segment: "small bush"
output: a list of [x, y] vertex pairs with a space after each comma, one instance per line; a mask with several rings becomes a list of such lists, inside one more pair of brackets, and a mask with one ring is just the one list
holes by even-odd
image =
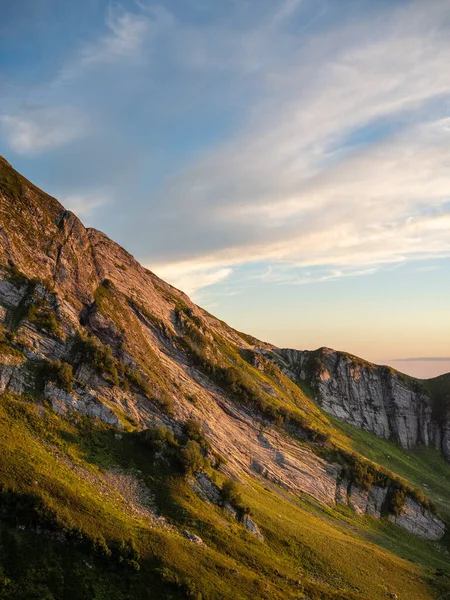
[[55, 383], [57, 387], [67, 392], [73, 391], [73, 383], [74, 379], [72, 367], [71, 365], [65, 362], [58, 361], [54, 362], [44, 361], [38, 365], [36, 373], [40, 382], [42, 391], [47, 381], [51, 381]]
[[193, 440], [189, 440], [186, 445], [181, 452], [181, 454], [184, 470], [186, 474], [194, 474], [200, 471], [204, 468], [205, 464], [205, 459], [202, 454], [200, 446], [197, 442]]
[[4, 331], [0, 330], [0, 356], [8, 356], [23, 357], [23, 353], [17, 348], [12, 345], [14, 341], [14, 335], [12, 332]]
[[156, 451], [166, 446], [172, 446], [174, 447], [178, 445], [175, 439], [174, 435], [172, 431], [162, 426], [158, 426], [153, 428], [148, 429], [143, 432], [143, 436], [145, 440], [152, 449]]
[[118, 365], [119, 361], [113, 356], [111, 348], [102, 344], [96, 340], [91, 336], [82, 336], [77, 333], [72, 348], [73, 362], [78, 364], [83, 363], [88, 363], [100, 374], [114, 385], [119, 385], [119, 380]]
[[211, 453], [215, 461], [211, 464], [213, 468], [219, 470], [222, 465], [226, 465], [227, 461], [225, 457], [215, 451], [213, 449]]
[[388, 500], [388, 504], [387, 508], [388, 512], [398, 516], [401, 512], [405, 502], [406, 496], [406, 490], [403, 486], [393, 485], [389, 492]]
[[167, 392], [163, 391], [159, 397], [155, 398], [156, 401], [164, 412], [170, 416], [173, 412], [173, 400], [169, 394]]
[[198, 404], [198, 401], [196, 396], [191, 394], [185, 394], [185, 397], [187, 401], [188, 401], [195, 406], [199, 405]]
[[108, 545], [103, 537], [100, 537], [93, 540], [92, 544], [95, 555], [101, 558], [108, 559], [112, 557], [112, 553]]
[[244, 504], [243, 499], [239, 490], [239, 486], [234, 480], [230, 479], [226, 479], [223, 484], [221, 490], [222, 503], [228, 503], [236, 510], [237, 514], [239, 520], [243, 520], [244, 516], [250, 514], [250, 508]]
[[57, 381], [62, 388], [67, 391], [71, 391], [73, 388], [73, 373], [72, 366], [65, 362], [60, 362], [58, 361], [55, 365], [55, 369], [56, 377]]
[[41, 307], [37, 304], [32, 304], [29, 308], [28, 313], [26, 317], [28, 321], [34, 324], [37, 329], [50, 333], [52, 335], [56, 335], [60, 332], [60, 327], [57, 319], [54, 313], [50, 309]]
[[205, 435], [201, 422], [193, 418], [189, 418], [185, 423], [185, 431], [188, 438], [197, 442], [202, 449], [203, 450], [209, 450], [210, 445]]

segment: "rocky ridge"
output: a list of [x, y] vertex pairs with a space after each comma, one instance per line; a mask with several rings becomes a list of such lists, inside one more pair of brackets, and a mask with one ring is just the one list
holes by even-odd
[[283, 368], [292, 379], [306, 382], [314, 388], [319, 405], [328, 413], [354, 426], [371, 432], [384, 439], [394, 439], [405, 449], [413, 449], [420, 445], [435, 446], [450, 462], [450, 405], [445, 395], [435, 398], [427, 386], [427, 382], [408, 377], [388, 367], [378, 366], [348, 354], [327, 348], [323, 348], [314, 352], [288, 349], [277, 349], [277, 355], [283, 359]]
[[[140, 431], [158, 425], [180, 432], [188, 418], [200, 421], [213, 451], [225, 455], [227, 462], [224, 472], [242, 481], [252, 476], [294, 494], [305, 494], [322, 504], [344, 503], [358, 512], [380, 517], [384, 514], [405, 529], [435, 541], [444, 535], [445, 524], [409, 490], [404, 503], [395, 514], [390, 510], [391, 480], [366, 489], [344, 473], [343, 465], [327, 457], [326, 447], [334, 429], [319, 409], [278, 367], [254, 350], [256, 345], [270, 352], [272, 348], [235, 331], [191, 302], [188, 297], [143, 268], [130, 254], [99, 231], [85, 228], [77, 217], [19, 175], [2, 159], [0, 163], [0, 304], [1, 308], [0, 393], [28, 394], [50, 403], [56, 412], [63, 415], [77, 413], [102, 420], [120, 430], [131, 423]], [[412, 396], [399, 380], [391, 383], [392, 404], [386, 409], [384, 383], [377, 384], [364, 369], [355, 372], [354, 381], [368, 382], [365, 388], [347, 384], [349, 365], [337, 365], [330, 350], [319, 386], [324, 410], [343, 418], [355, 411], [365, 423], [387, 437], [394, 431], [401, 443], [413, 445], [419, 440], [449, 445], [444, 429], [438, 433], [433, 427], [425, 396]], [[280, 351], [287, 375], [303, 370], [306, 362], [305, 354]], [[369, 389], [373, 395], [374, 415], [365, 415], [362, 399]], [[394, 421], [377, 413], [378, 409], [396, 413]], [[247, 525], [258, 536], [258, 525], [250, 521]], [[355, 388], [359, 392], [348, 400], [346, 395]]]

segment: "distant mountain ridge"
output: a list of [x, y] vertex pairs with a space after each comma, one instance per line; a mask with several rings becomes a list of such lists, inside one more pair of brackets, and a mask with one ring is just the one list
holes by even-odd
[[[397, 374], [372, 376], [366, 362], [327, 349], [311, 353], [278, 349], [237, 331], [197, 306], [184, 294], [141, 266], [129, 253], [98, 230], [85, 228], [78, 218], [15, 171], [7, 161], [0, 160], [0, 558], [0, 598], [185, 598], [199, 600], [246, 598], [380, 600], [390, 594], [413, 600], [430, 599], [450, 590], [450, 571], [447, 579], [447, 529], [450, 518], [438, 487], [426, 489], [401, 469], [395, 473], [358, 453], [352, 438], [334, 425], [326, 411], [385, 438], [395, 438], [409, 449], [427, 439], [446, 453], [448, 409], [429, 414], [428, 399], [447, 392], [439, 383], [412, 396], [413, 385]], [[399, 397], [388, 406], [386, 388]], [[441, 444], [433, 427], [441, 422]]]
[[450, 373], [426, 380], [421, 380], [407, 376], [389, 367], [375, 365], [352, 355], [327, 348], [322, 348], [315, 351], [302, 351], [286, 349], [276, 351], [286, 362], [286, 366], [293, 379], [298, 379], [307, 383], [315, 389], [320, 406], [327, 412], [358, 428], [367, 430], [385, 439], [395, 439], [403, 448], [411, 449], [421, 445], [434, 445], [450, 462]]

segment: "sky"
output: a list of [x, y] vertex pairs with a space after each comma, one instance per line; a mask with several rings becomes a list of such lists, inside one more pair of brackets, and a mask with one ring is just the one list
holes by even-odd
[[104, 0], [0, 0], [0, 152], [14, 167], [77, 214], [86, 225], [99, 228], [130, 251], [143, 264], [190, 295], [193, 300], [234, 327], [282, 347], [310, 349], [328, 345], [424, 378], [450, 369], [450, 0], [125, 0], [117, 3]]

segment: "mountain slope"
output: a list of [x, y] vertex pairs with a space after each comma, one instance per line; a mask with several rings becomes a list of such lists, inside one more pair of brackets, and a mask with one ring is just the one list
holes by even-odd
[[[3, 158], [0, 162], [0, 409], [0, 493], [2, 561], [0, 597], [93, 598], [385, 598], [389, 593], [401, 598], [432, 598], [448, 589], [445, 547], [443, 512], [438, 500], [435, 506], [412, 484], [356, 453], [352, 442], [270, 358], [274, 348], [239, 333], [193, 304], [187, 297], [139, 265], [133, 257], [99, 231], [84, 228], [78, 218], [20, 176]], [[43, 548], [37, 559], [32, 551], [36, 545]]]

